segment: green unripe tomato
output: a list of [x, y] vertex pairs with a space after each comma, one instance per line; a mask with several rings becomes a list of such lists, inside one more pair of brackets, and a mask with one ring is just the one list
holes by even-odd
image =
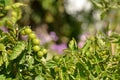
[[25, 28], [25, 33], [27, 34], [29, 34], [33, 31], [29, 28]]
[[38, 45], [34, 45], [36, 46], [33, 46], [33, 51], [36, 52], [40, 50], [40, 47]]
[[23, 30], [21, 31], [20, 32], [21, 35], [25, 35], [25, 31]]
[[36, 37], [35, 33], [30, 33], [29, 36], [30, 39], [35, 39]]
[[36, 38], [32, 40], [33, 44], [38, 45], [40, 44], [40, 40]]
[[47, 52], [47, 50], [46, 49], [42, 49], [42, 51], [45, 55]]
[[41, 51], [38, 51], [37, 53], [38, 57], [41, 57], [45, 54]]

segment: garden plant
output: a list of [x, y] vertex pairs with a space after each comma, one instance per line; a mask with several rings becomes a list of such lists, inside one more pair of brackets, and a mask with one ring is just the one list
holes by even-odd
[[[27, 5], [20, 3], [15, 3], [11, 5], [7, 5], [9, 0], [0, 0], [0, 19], [1, 17], [0, 23], [1, 27], [6, 29], [6, 31], [4, 30], [0, 30], [0, 80], [120, 80], [120, 34], [119, 34], [115, 32], [111, 32], [110, 34], [106, 34], [109, 30], [109, 25], [107, 25], [108, 31], [107, 29], [105, 34], [104, 32], [98, 32], [93, 36], [89, 36], [85, 43], [85, 45], [81, 48], [79, 48], [75, 39], [70, 40], [68, 44], [68, 48], [64, 50], [64, 54], [61, 56], [54, 55], [51, 59], [47, 59], [48, 55], [47, 55], [49, 52], [44, 46], [40, 45], [40, 41], [37, 37], [34, 31], [33, 32], [30, 26], [25, 26], [21, 28], [17, 23], [17, 22], [22, 16], [21, 7], [27, 6]], [[103, 13], [101, 15], [101, 19], [104, 19], [105, 16], [109, 11], [111, 9], [119, 8], [120, 5], [116, 3], [115, 6], [114, 6], [108, 2], [112, 0], [101, 0], [104, 2], [102, 3], [97, 2], [94, 0], [92, 0], [93, 4], [99, 8], [103, 9]], [[21, 38], [25, 36], [28, 36], [25, 40]]]

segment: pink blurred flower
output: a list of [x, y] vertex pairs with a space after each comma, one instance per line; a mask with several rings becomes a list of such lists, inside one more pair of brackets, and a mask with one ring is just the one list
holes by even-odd
[[81, 41], [78, 43], [78, 47], [82, 48], [84, 46], [85, 42], [86, 41]]
[[88, 35], [88, 33], [82, 33], [84, 34], [80, 35], [80, 39], [81, 41], [85, 41], [87, 39]]
[[20, 38], [25, 41], [29, 38], [28, 37], [27, 35], [22, 36], [24, 35], [21, 35]]
[[60, 54], [62, 54], [64, 49], [68, 48], [66, 47], [68, 46], [64, 43], [60, 43], [62, 44], [54, 44], [50, 46], [50, 48], [51, 50], [56, 52]]
[[47, 34], [39, 33], [41, 34], [37, 34], [37, 37], [40, 38], [41, 43], [42, 45], [47, 43], [51, 41], [51, 37]]
[[1, 30], [6, 33], [8, 32], [8, 29], [7, 28], [3, 26], [4, 27], [0, 27]]
[[87, 34], [89, 33], [82, 33], [84, 34], [80, 35], [80, 41], [78, 43], [78, 47], [82, 48], [84, 46], [85, 42], [87, 39], [89, 35]]
[[112, 32], [110, 29], [107, 33], [108, 36], [110, 36]]
[[55, 32], [51, 31], [53, 32], [50, 32], [50, 37], [51, 37], [53, 41], [57, 41], [58, 39], [58, 37]]

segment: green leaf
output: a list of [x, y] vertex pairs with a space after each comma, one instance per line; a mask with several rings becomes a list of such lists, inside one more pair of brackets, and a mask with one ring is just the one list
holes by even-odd
[[11, 78], [6, 78], [6, 80], [14, 80]]
[[3, 60], [1, 55], [0, 58], [0, 67], [3, 63]]
[[0, 51], [5, 51], [6, 48], [4, 44], [2, 43], [0, 43]]
[[42, 75], [37, 75], [39, 76], [35, 77], [35, 80], [45, 80], [44, 77], [40, 76]]
[[101, 69], [99, 65], [96, 65], [95, 68], [98, 75], [101, 71]]
[[58, 64], [54, 61], [49, 61], [48, 60], [47, 65], [49, 68], [53, 68]]
[[10, 43], [14, 43], [12, 44], [16, 43], [15, 39], [14, 38], [11, 34], [7, 33], [4, 33], [8, 36], [6, 37], [12, 42]]
[[82, 49], [83, 55], [87, 50], [88, 52], [88, 48], [89, 48], [91, 44], [91, 40], [87, 40], [86, 43]]
[[3, 17], [5, 15], [2, 13], [0, 13], [0, 17]]
[[96, 2], [95, 0], [91, 0], [94, 5], [99, 8], [102, 8], [103, 6], [101, 4]]
[[26, 62], [26, 57], [24, 53], [19, 63], [20, 64], [24, 64], [25, 60]]
[[17, 2], [12, 5], [13, 8], [17, 8], [23, 6], [25, 6], [25, 4]]
[[8, 10], [18, 8], [22, 6], [25, 6], [25, 4], [17, 2], [18, 3], [15, 3], [11, 5], [7, 5], [5, 8]]
[[4, 0], [0, 0], [0, 9], [4, 8], [5, 5], [5, 1]]
[[102, 21], [106, 15], [106, 10], [103, 10], [100, 16], [101, 18]]
[[77, 45], [76, 41], [73, 37], [72, 39], [69, 43], [68, 47], [72, 50], [74, 50], [78, 48]]
[[4, 50], [2, 53], [4, 64], [5, 62], [5, 67], [7, 67], [9, 63], [7, 54]]
[[81, 78], [86, 78], [86, 77], [89, 73], [86, 69], [87, 66], [81, 61], [82, 62], [78, 62], [76, 65], [77, 69], [79, 69], [80, 74]]
[[17, 42], [17, 45], [13, 48], [13, 52], [10, 54], [10, 58], [8, 59], [12, 60], [16, 59], [22, 52], [25, 48], [25, 43], [23, 42], [19, 42], [21, 41]]
[[6, 6], [12, 4], [13, 1], [11, 0], [4, 0], [5, 2], [5, 4]]
[[32, 69], [33, 67], [34, 62], [34, 58], [32, 56], [28, 55], [27, 58], [28, 63], [29, 65], [29, 69]]
[[13, 21], [12, 23], [11, 19], [7, 18], [9, 19], [4, 20], [5, 22], [6, 27], [11, 30], [15, 29], [13, 27]]
[[6, 80], [6, 77], [4, 75], [0, 75], [0, 80]]

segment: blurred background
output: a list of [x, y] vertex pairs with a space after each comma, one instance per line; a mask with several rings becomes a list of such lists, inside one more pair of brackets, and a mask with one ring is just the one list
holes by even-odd
[[[78, 45], [81, 49], [82, 48], [88, 36], [97, 34], [95, 33], [98, 32], [102, 32], [106, 34], [109, 34], [111, 31], [120, 32], [120, 26], [119, 28], [120, 22], [120, 12], [119, 8], [117, 8], [120, 3], [120, 1], [118, 0], [12, 0], [11, 3], [20, 2], [25, 4], [28, 6], [22, 7], [22, 17], [18, 22], [18, 24], [22, 27], [28, 25], [34, 30], [38, 37], [41, 41], [41, 45], [42, 45], [49, 49], [52, 53], [56, 53], [61, 54], [63, 53], [63, 49], [66, 49], [67, 47], [68, 42], [74, 37], [78, 43]], [[96, 1], [98, 3], [96, 3], [92, 1]], [[102, 6], [102, 8], [98, 8]]]

